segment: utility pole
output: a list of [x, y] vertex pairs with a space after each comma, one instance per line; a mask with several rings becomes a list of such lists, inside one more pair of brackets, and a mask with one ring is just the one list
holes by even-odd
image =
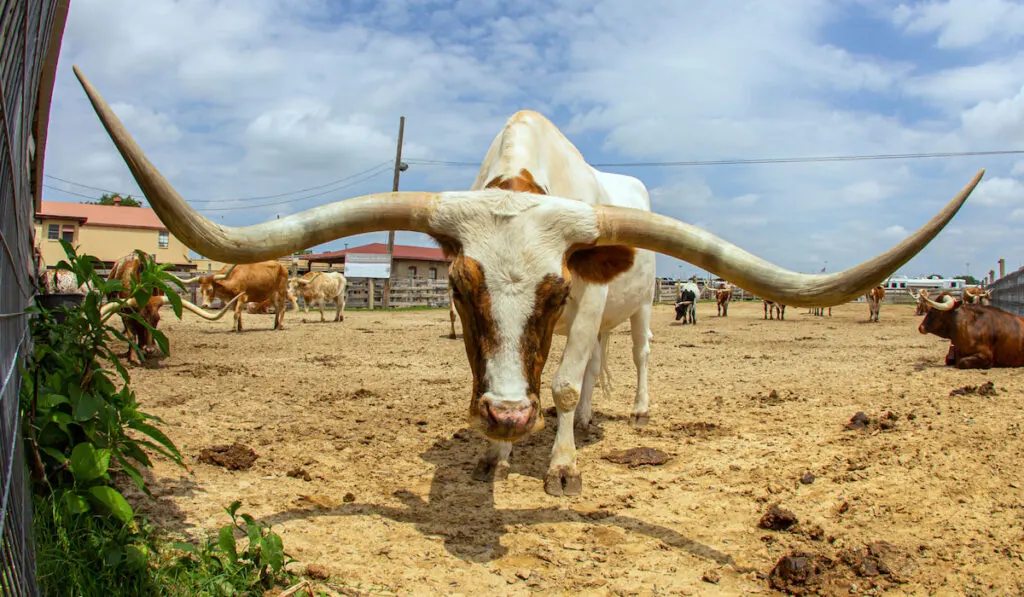
[[[400, 173], [407, 169], [407, 165], [403, 164], [401, 160], [403, 142], [405, 117], [401, 115], [398, 137], [393, 183], [393, 192], [397, 192], [399, 188]], [[391, 278], [394, 274], [393, 270], [390, 275], [385, 281], [383, 295], [384, 308], [390, 308], [390, 303]], [[392, 260], [395, 231], [391, 230], [388, 235], [387, 248], [387, 252], [390, 264]]]

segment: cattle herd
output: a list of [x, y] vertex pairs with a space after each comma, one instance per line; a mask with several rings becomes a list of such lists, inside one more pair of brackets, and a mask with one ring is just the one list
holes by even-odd
[[[982, 170], [932, 219], [898, 245], [850, 269], [831, 274], [803, 274], [780, 268], [698, 228], [651, 212], [648, 191], [637, 178], [602, 172], [585, 162], [573, 144], [545, 117], [529, 110], [515, 113], [495, 136], [471, 188], [467, 191], [382, 193], [343, 200], [255, 226], [234, 228], [216, 225], [194, 210], [151, 163], [106, 102], [75, 66], [74, 71], [107, 132], [162, 222], [192, 250], [230, 265], [217, 272], [184, 281], [200, 284], [204, 306], [189, 309], [212, 320], [225, 313], [207, 313], [215, 298], [234, 305], [234, 330], [241, 331], [242, 310], [274, 312], [276, 329], [282, 328], [286, 304], [298, 295], [323, 307], [325, 300], [338, 304], [334, 320], [343, 321], [345, 280], [337, 273], [312, 273], [292, 281], [276, 259], [334, 239], [369, 232], [403, 229], [428, 234], [440, 245], [450, 262], [451, 335], [454, 339], [457, 311], [473, 385], [468, 398], [469, 422], [489, 443], [472, 476], [483, 482], [506, 478], [514, 445], [545, 426], [540, 410], [541, 379], [554, 333], [567, 338], [550, 385], [558, 422], [543, 489], [553, 496], [581, 494], [584, 483], [577, 463], [575, 429], [590, 423], [592, 390], [608, 381], [607, 356], [611, 331], [629, 320], [637, 385], [629, 424], [641, 428], [650, 420], [647, 377], [656, 252], [672, 256], [712, 272], [727, 282], [712, 290], [719, 316], [726, 318], [735, 287], [763, 298], [765, 319], [784, 320], [786, 306], [809, 307], [813, 313], [866, 296], [870, 320], [878, 322], [884, 289], [877, 285], [922, 250], [946, 226], [982, 178]], [[951, 340], [947, 363], [962, 368], [1024, 365], [1024, 320], [984, 303], [989, 297], [967, 290], [962, 296], [917, 294], [922, 321], [918, 330]], [[680, 285], [675, 319], [695, 326], [700, 287], [691, 281]]]

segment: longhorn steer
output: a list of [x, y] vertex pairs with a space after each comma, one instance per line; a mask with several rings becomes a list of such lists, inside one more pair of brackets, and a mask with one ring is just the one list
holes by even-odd
[[776, 319], [776, 313], [778, 316], [778, 320], [784, 320], [784, 316], [786, 305], [775, 301], [765, 299], [763, 300], [764, 310], [764, 319]]
[[979, 287], [966, 287], [962, 290], [961, 297], [962, 302], [966, 304], [972, 304], [989, 305], [991, 297], [991, 290], [985, 290]]
[[715, 295], [717, 306], [719, 316], [723, 317], [727, 316], [728, 307], [732, 297], [733, 291], [731, 286], [729, 283], [725, 283], [721, 288], [715, 290]]
[[186, 284], [198, 282], [203, 298], [202, 307], [207, 308], [211, 307], [214, 300], [218, 298], [225, 303], [235, 297], [240, 297], [235, 307], [233, 329], [237, 332], [242, 332], [242, 314], [246, 302], [267, 303], [266, 307], [273, 307], [275, 311], [274, 329], [283, 329], [283, 323], [288, 297], [287, 272], [284, 266], [276, 261], [262, 261], [262, 262], [225, 266], [213, 274], [180, 280]]
[[304, 304], [307, 308], [311, 302], [318, 303], [322, 322], [325, 321], [324, 306], [328, 300], [333, 300], [336, 305], [336, 313], [333, 321], [344, 321], [344, 313], [346, 294], [346, 278], [339, 272], [310, 272], [302, 277], [288, 280], [288, 293], [302, 296]]
[[946, 365], [954, 365], [960, 369], [987, 369], [991, 367], [1024, 367], [1024, 319], [993, 306], [972, 304], [965, 304], [944, 291], [934, 301], [926, 296], [919, 296], [919, 304], [923, 305], [926, 315], [917, 328], [921, 334], [932, 334], [950, 340], [951, 344], [945, 360]]
[[883, 286], [879, 285], [871, 289], [864, 295], [870, 309], [868, 321], [878, 322], [880, 313], [881, 303], [884, 298], [886, 292]]
[[100, 95], [75, 67], [75, 72], [106, 129], [159, 217], [188, 247], [211, 258], [238, 264], [275, 258], [337, 238], [374, 231], [405, 230], [431, 234], [451, 260], [450, 277], [473, 381], [468, 410], [470, 424], [491, 441], [473, 476], [481, 480], [507, 475], [512, 444], [543, 427], [539, 385], [554, 333], [568, 336], [551, 385], [558, 426], [544, 488], [552, 495], [580, 494], [582, 487], [574, 439], [574, 420], [585, 426], [591, 420], [591, 394], [596, 380], [604, 373], [610, 331], [629, 319], [638, 384], [630, 421], [639, 426], [648, 420], [647, 368], [655, 271], [654, 251], [682, 259], [768, 299], [799, 306], [842, 304], [860, 295], [918, 253], [948, 223], [983, 176], [983, 170], [931, 221], [897, 246], [867, 262], [842, 272], [816, 275], [787, 271], [708, 233], [668, 217], [651, 213], [648, 192], [639, 179], [595, 170], [550, 121], [534, 111], [516, 112], [493, 140], [470, 191], [382, 193], [345, 200], [249, 227], [223, 227], [207, 220], [187, 204], [145, 156]]
[[[170, 302], [161, 289], [155, 289], [146, 304], [139, 310], [134, 300], [117, 309], [127, 332], [141, 351], [137, 355], [130, 344], [126, 354], [129, 363], [136, 362], [140, 363], [156, 354], [158, 348], [150, 328], [129, 315], [138, 314], [145, 323], [154, 329], [158, 327], [160, 319], [160, 308]], [[106, 294], [109, 300], [126, 300], [130, 298], [132, 284], [139, 282], [143, 263], [136, 252], [117, 259], [108, 275], [108, 280], [117, 280], [121, 282], [122, 289]], [[185, 299], [180, 299], [183, 307], [205, 319], [213, 321], [221, 318], [238, 297], [235, 297], [217, 313], [209, 313]]]
[[686, 282], [678, 285], [679, 295], [677, 302], [675, 303], [676, 321], [683, 320], [683, 326], [687, 323], [696, 324], [696, 311], [695, 306], [700, 295], [700, 288], [693, 282]]

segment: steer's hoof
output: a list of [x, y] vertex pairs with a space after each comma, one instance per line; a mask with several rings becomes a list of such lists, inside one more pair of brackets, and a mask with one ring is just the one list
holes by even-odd
[[561, 466], [549, 470], [545, 480], [545, 492], [550, 495], [558, 497], [565, 496], [574, 496], [582, 494], [582, 478], [579, 472], [567, 466]]
[[471, 478], [477, 481], [501, 481], [506, 480], [509, 474], [510, 466], [508, 462], [497, 462], [481, 459], [477, 464]]
[[649, 422], [649, 414], [646, 412], [642, 413], [631, 413], [629, 421], [630, 426], [636, 429], [640, 429], [645, 427]]

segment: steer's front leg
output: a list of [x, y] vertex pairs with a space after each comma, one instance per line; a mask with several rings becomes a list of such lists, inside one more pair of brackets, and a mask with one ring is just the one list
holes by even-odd
[[545, 491], [552, 496], [579, 495], [582, 491], [582, 479], [578, 469], [574, 433], [574, 415], [580, 396], [584, 374], [596, 344], [607, 296], [607, 286], [587, 286], [575, 304], [571, 301], [565, 316], [571, 321], [565, 349], [552, 383], [552, 394], [557, 413], [558, 424], [549, 468], [545, 480]]

